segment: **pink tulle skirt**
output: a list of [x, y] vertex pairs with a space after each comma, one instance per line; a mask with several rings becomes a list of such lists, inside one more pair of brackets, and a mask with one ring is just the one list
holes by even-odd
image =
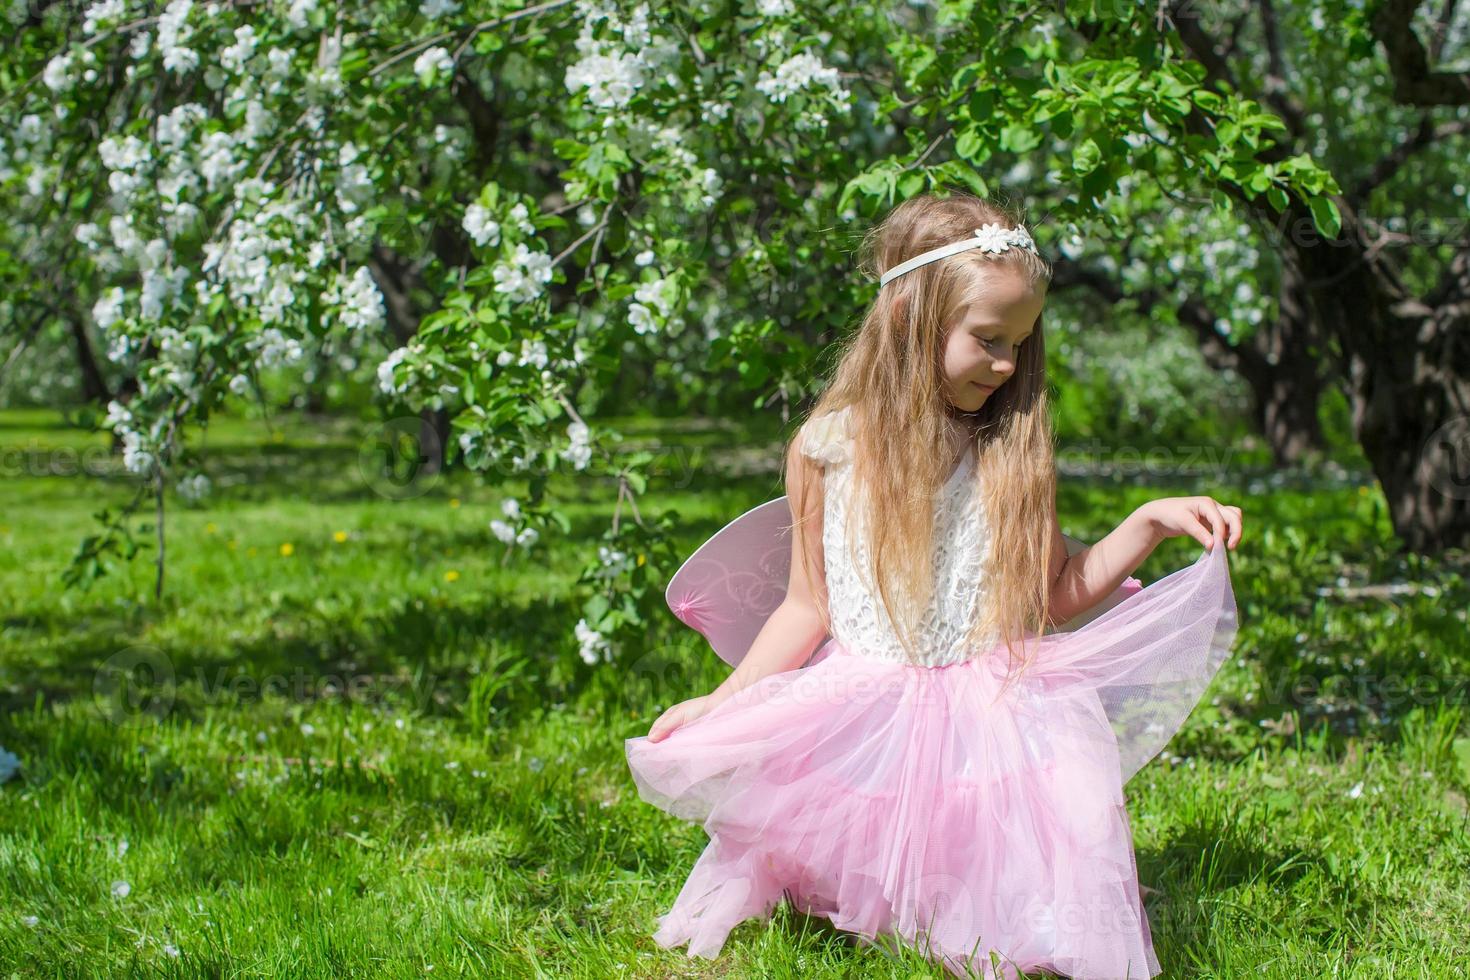
[[626, 739], [627, 759], [641, 798], [683, 819], [701, 822], [711, 839], [652, 937], [664, 948], [688, 943], [688, 956], [715, 957], [733, 926], [750, 917], [766, 918], [784, 896], [798, 909], [868, 939], [900, 936], [959, 976], [1006, 977], [1041, 968], [1076, 978], [1152, 977], [1160, 973], [1141, 899], [1122, 784], [1176, 731], [1229, 651], [1236, 627], [1223, 546], [1189, 566], [1153, 583], [1078, 630], [1033, 638], [1027, 652], [1033, 663], [1007, 690], [1003, 645], [958, 664], [931, 668], [870, 658], [830, 639], [806, 666], [765, 677], [655, 744], [643, 736]]

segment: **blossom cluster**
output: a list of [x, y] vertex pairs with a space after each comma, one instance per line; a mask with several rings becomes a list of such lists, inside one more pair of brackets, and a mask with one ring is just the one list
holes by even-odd
[[[523, 524], [518, 528], [515, 524], [497, 518], [491, 520], [489, 524], [491, 531], [501, 541], [505, 543], [528, 548], [538, 540], [540, 534], [534, 527]], [[502, 513], [513, 522], [522, 520], [522, 512], [518, 501], [514, 498], [508, 498], [502, 502]]]

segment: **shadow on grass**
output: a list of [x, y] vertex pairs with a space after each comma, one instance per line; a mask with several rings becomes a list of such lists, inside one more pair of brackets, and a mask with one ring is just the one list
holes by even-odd
[[[358, 619], [348, 604], [339, 608], [340, 618], [312, 617], [302, 604], [273, 619], [276, 634], [242, 643], [221, 642], [198, 646], [150, 643], [136, 621], [93, 617], [69, 624], [64, 641], [53, 643], [44, 662], [9, 665], [9, 682], [0, 693], [0, 712], [31, 708], [38, 697], [50, 704], [97, 700], [103, 673], [142, 666], [148, 676], [121, 678], [141, 687], [130, 694], [137, 701], [150, 691], [171, 700], [170, 715], [194, 722], [210, 704], [239, 705], [271, 694], [303, 703], [326, 698], [409, 705], [428, 714], [455, 715], [490, 648], [522, 650], [531, 661], [543, 665], [562, 658], [576, 614], [567, 602], [547, 598], [524, 605], [442, 606], [421, 597], [393, 599], [387, 610]], [[521, 694], [532, 702], [553, 692], [534, 686], [551, 675], [545, 669], [532, 671]], [[44, 628], [59, 626], [55, 614]], [[32, 620], [25, 624], [34, 630], [43, 627]]]
[[[1141, 883], [1155, 892], [1146, 896], [1144, 905], [1165, 971], [1171, 973], [1186, 958], [1169, 952], [1186, 947], [1207, 950], [1213, 946], [1210, 934], [1217, 913], [1212, 902], [1251, 883], [1262, 880], [1273, 891], [1288, 891], [1299, 882], [1313, 876], [1333, 877], [1323, 855], [1298, 848], [1262, 846], [1273, 839], [1267, 811], [1255, 806], [1242, 811], [1232, 807], [1186, 823], [1159, 848], [1140, 848], [1135, 853]], [[1342, 902], [1368, 912], [1369, 898], [1345, 888], [1338, 897]], [[1165, 946], [1158, 945], [1158, 937], [1168, 937]]]

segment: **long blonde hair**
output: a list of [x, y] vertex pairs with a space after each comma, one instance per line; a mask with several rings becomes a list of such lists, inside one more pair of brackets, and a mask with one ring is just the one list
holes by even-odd
[[[865, 522], [877, 591], [910, 662], [917, 662], [914, 633], [933, 597], [933, 500], [950, 474], [946, 416], [954, 414], [944, 391], [943, 362], [947, 331], [986, 288], [988, 274], [1002, 268], [1022, 273], [1033, 288], [1050, 285], [1052, 266], [1029, 249], [1012, 248], [996, 254], [974, 249], [918, 267], [881, 288], [858, 328], [837, 343], [838, 361], [831, 381], [802, 421], [848, 407], [853, 439], [853, 478], [868, 518]], [[998, 639], [1007, 647], [1011, 677], [1023, 666], [1026, 631], [1039, 636], [1046, 626], [1051, 512], [1056, 490], [1055, 456], [1045, 375], [1045, 335], [1040, 317], [1030, 337], [1017, 349], [1015, 374], [996, 389], [977, 412], [961, 416], [978, 455], [974, 473], [989, 521], [990, 550], [975, 593], [980, 614], [965, 641], [975, 652]], [[969, 237], [983, 223], [1023, 226], [1022, 216], [1007, 205], [958, 191], [916, 196], [896, 206], [864, 238], [860, 252], [861, 270], [872, 278], [921, 252]], [[811, 494], [799, 492], [791, 505], [798, 524], [812, 519]], [[823, 602], [822, 619], [830, 631], [830, 614]], [[816, 465], [796, 454], [798, 465]]]

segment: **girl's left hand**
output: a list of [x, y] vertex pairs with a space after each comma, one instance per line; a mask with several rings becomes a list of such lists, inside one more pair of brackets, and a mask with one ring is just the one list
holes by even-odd
[[1223, 541], [1232, 551], [1240, 541], [1243, 513], [1238, 506], [1222, 504], [1208, 496], [1167, 497], [1150, 501], [1138, 508], [1139, 513], [1147, 519], [1150, 526], [1163, 538], [1186, 534], [1193, 536], [1209, 551]]

